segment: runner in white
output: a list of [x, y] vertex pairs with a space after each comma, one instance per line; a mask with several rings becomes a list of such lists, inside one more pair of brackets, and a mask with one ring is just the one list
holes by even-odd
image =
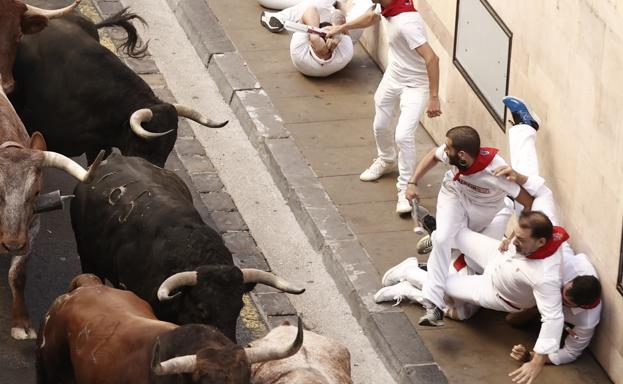
[[[439, 82], [439, 67], [438, 58], [427, 41], [426, 26], [420, 14], [414, 7], [412, 0], [373, 0], [381, 6], [365, 13], [360, 17], [341, 25], [327, 28], [330, 36], [354, 29], [364, 28], [377, 23], [384, 17], [389, 46], [389, 64], [374, 96], [375, 106], [375, 115], [373, 127], [377, 148], [377, 157], [369, 168], [360, 174], [361, 181], [372, 181], [395, 170], [397, 159], [399, 175], [396, 186], [398, 191], [396, 209], [397, 214], [411, 212], [412, 207], [405, 197], [407, 182], [415, 167], [416, 161], [415, 133], [425, 109], [429, 118], [440, 116], [441, 112], [438, 94]], [[400, 108], [400, 116], [394, 133], [391, 125], [397, 104]], [[396, 155], [396, 145], [399, 151]]]
[[[290, 46], [290, 53], [293, 64], [300, 72], [308, 76], [319, 77], [326, 77], [344, 68], [351, 60], [353, 56], [353, 46], [354, 42], [348, 34], [342, 34], [326, 39], [317, 34], [312, 34], [301, 32], [295, 32], [292, 36]], [[262, 12], [260, 22], [265, 28], [272, 32], [280, 32], [284, 30], [285, 21], [295, 22], [319, 28], [329, 25], [337, 25], [346, 23], [346, 17], [342, 11], [335, 9], [333, 0], [305, 0], [300, 3], [276, 13]]]
[[456, 238], [457, 246], [471, 259], [484, 267], [484, 274], [472, 276], [451, 276], [446, 283], [446, 291], [449, 296], [459, 300], [495, 310], [507, 312], [516, 312], [537, 306], [541, 316], [542, 324], [538, 338], [533, 349], [535, 353], [532, 359], [510, 374], [518, 383], [530, 382], [537, 376], [548, 359], [548, 355], [558, 351], [564, 324], [561, 289], [562, 243], [569, 238], [562, 227], [554, 227], [544, 213], [533, 211], [523, 211], [514, 230], [516, 235], [507, 252], [499, 251], [499, 241], [469, 230], [461, 230]]
[[[427, 312], [420, 320], [420, 325], [441, 325], [445, 304], [443, 300], [447, 276], [451, 260], [450, 248], [456, 248], [455, 238], [460, 229], [466, 227], [494, 238], [502, 239], [510, 213], [498, 215], [506, 206], [505, 199], [508, 194], [528, 208], [532, 205], [532, 197], [517, 184], [502, 177], [494, 176], [492, 172], [506, 164], [494, 148], [481, 148], [479, 135], [472, 127], [460, 126], [449, 130], [446, 135], [446, 144], [428, 153], [418, 165], [408, 184], [406, 199], [419, 198], [418, 181], [431, 169], [440, 162], [454, 166], [445, 174], [437, 201], [437, 229], [432, 235], [433, 248], [428, 260], [428, 278], [423, 288], [424, 295], [427, 301]], [[479, 266], [473, 266], [476, 271]]]

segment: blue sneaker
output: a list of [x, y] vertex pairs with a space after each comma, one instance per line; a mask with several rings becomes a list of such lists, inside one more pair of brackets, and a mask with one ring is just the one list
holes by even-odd
[[540, 124], [540, 120], [534, 112], [530, 111], [527, 105], [524, 101], [519, 98], [512, 96], [504, 96], [503, 101], [504, 105], [508, 108], [512, 115], [515, 124], [524, 124], [532, 126], [536, 130], [538, 130]]

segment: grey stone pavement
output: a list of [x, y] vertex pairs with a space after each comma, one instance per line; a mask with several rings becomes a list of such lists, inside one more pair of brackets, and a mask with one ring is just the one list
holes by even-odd
[[[399, 307], [374, 304], [373, 295], [380, 287], [380, 277], [390, 267], [415, 253], [416, 236], [410, 219], [395, 215], [395, 174], [372, 183], [364, 183], [358, 180], [359, 173], [369, 165], [376, 153], [372, 135], [373, 95], [382, 73], [361, 46], [356, 46], [354, 59], [343, 71], [327, 79], [305, 78], [293, 68], [289, 55], [289, 35], [268, 33], [259, 24], [260, 5], [251, 0], [233, 3], [225, 0], [167, 0], [198, 54], [214, 78], [225, 101], [229, 102], [292, 209], [312, 244], [323, 253], [324, 261], [368, 336], [384, 358], [384, 362], [399, 383], [492, 383], [511, 382], [507, 375], [519, 366], [508, 355], [513, 344], [533, 344], [539, 329], [514, 329], [504, 323], [503, 314], [484, 310], [468, 322], [447, 321], [443, 328], [423, 328], [415, 325], [423, 310], [414, 305], [403, 304]], [[609, 379], [590, 353], [585, 353], [576, 363], [560, 367], [548, 366], [536, 381], [542, 383], [607, 383]], [[423, 181], [423, 205], [433, 211], [440, 180], [446, 169], [437, 166]], [[419, 158], [436, 145], [421, 126], [416, 137]]]

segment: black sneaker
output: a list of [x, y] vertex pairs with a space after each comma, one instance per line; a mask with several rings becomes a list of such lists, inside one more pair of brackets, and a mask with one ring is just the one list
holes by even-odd
[[284, 30], [284, 26], [283, 22], [273, 15], [267, 14], [263, 10], [260, 17], [260, 22], [262, 26], [271, 32], [276, 33], [280, 32]]
[[432, 307], [426, 309], [426, 314], [422, 316], [419, 320], [418, 324], [422, 326], [443, 326], [444, 324], [443, 319], [444, 315], [442, 311], [436, 306], [432, 304]]
[[416, 249], [418, 254], [422, 255], [427, 254], [431, 252], [433, 247], [432, 242], [430, 235], [426, 235], [419, 240], [416, 245]]

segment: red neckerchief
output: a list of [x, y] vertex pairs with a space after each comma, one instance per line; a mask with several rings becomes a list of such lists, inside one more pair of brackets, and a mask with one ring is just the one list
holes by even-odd
[[454, 260], [453, 266], [457, 272], [461, 270], [467, 266], [467, 264], [465, 260], [465, 256], [463, 253], [459, 255], [455, 261]]
[[401, 13], [408, 12], [416, 12], [412, 0], [394, 0], [386, 7], [382, 7], [381, 15], [385, 17], [390, 17], [395, 16]]
[[459, 172], [454, 176], [453, 180], [458, 181], [461, 175], [469, 175], [474, 174], [483, 170], [491, 163], [498, 152], [497, 148], [482, 147], [478, 155], [472, 164], [468, 169], [463, 171], [459, 170]]
[[579, 307], [583, 309], [592, 309], [596, 307], [600, 304], [600, 298], [597, 298], [593, 303], [585, 305], [580, 305]]
[[543, 259], [548, 257], [554, 254], [563, 242], [569, 238], [568, 234], [563, 227], [555, 226], [553, 228], [553, 234], [551, 238], [542, 246], [529, 256], [525, 256], [529, 259]]

